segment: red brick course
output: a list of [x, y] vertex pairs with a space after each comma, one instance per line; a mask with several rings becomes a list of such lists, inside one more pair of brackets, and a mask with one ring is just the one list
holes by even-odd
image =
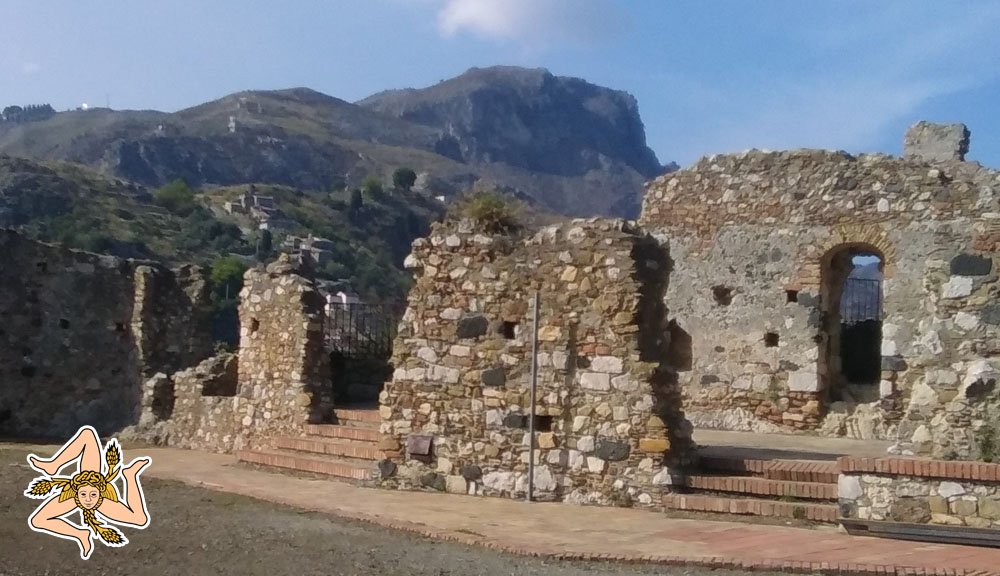
[[839, 472], [838, 462], [832, 461], [784, 460], [749, 459], [721, 457], [703, 457], [700, 461], [701, 469], [708, 471], [743, 472], [759, 475], [772, 480], [825, 483], [836, 483]]
[[824, 500], [837, 500], [837, 483], [824, 483], [774, 480], [763, 478], [740, 476], [713, 476], [693, 475], [688, 477], [686, 484], [689, 488], [720, 492], [728, 492], [777, 497], [785, 496], [805, 499]]
[[339, 462], [326, 457], [313, 457], [269, 450], [242, 450], [235, 453], [238, 459], [243, 462], [290, 469], [358, 480], [370, 480], [374, 475], [374, 470], [368, 467], [364, 467], [345, 462]]
[[371, 460], [378, 460], [382, 458], [382, 453], [374, 444], [340, 440], [329, 440], [321, 438], [304, 438], [280, 437], [275, 440], [277, 448], [298, 451]]
[[305, 430], [307, 434], [335, 438], [373, 442], [378, 442], [381, 437], [379, 431], [373, 428], [369, 428], [335, 425], [306, 425]]
[[918, 477], [976, 481], [977, 482], [1000, 482], [1000, 464], [996, 464], [965, 461], [947, 461], [907, 458], [865, 458], [844, 456], [840, 458], [837, 463], [841, 472], [851, 474], [901, 475]]
[[761, 516], [792, 518], [822, 522], [835, 523], [838, 517], [838, 510], [835, 504], [795, 503], [745, 498], [733, 498], [698, 495], [663, 494], [661, 502], [665, 508], [670, 509]]

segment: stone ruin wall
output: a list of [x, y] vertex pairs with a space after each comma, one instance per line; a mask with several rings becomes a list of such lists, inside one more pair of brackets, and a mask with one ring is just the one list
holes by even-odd
[[69, 437], [83, 424], [94, 425], [101, 434], [110, 434], [135, 421], [138, 414], [143, 379], [159, 371], [173, 371], [210, 355], [209, 326], [199, 323], [206, 318], [207, 294], [205, 281], [199, 270], [188, 266], [173, 272], [155, 264], [74, 251], [32, 241], [12, 231], [0, 229], [0, 435], [24, 437]]
[[[619, 221], [577, 220], [522, 239], [474, 233], [470, 224], [435, 225], [428, 239], [417, 239], [407, 263], [417, 278], [394, 347], [394, 373], [380, 397], [382, 448], [388, 458], [380, 464], [383, 486], [406, 488], [424, 487], [487, 496], [523, 497], [527, 484], [529, 391], [533, 292], [540, 292], [537, 396], [538, 429], [534, 481], [536, 499], [582, 502], [650, 504], [658, 499], [659, 485], [668, 484], [688, 460], [691, 428], [681, 412], [678, 392], [663, 361], [666, 342], [662, 337], [662, 272], [667, 262], [658, 244]], [[419, 447], [419, 439], [430, 440], [430, 451]]]
[[[648, 185], [640, 224], [669, 248], [672, 267], [666, 296], [672, 337], [671, 363], [679, 370], [686, 414], [696, 426], [769, 432], [802, 431], [867, 438], [900, 439], [898, 450], [908, 453], [976, 457], [971, 435], [986, 424], [983, 396], [995, 397], [994, 360], [1000, 347], [1000, 313], [995, 255], [1000, 248], [1000, 173], [962, 160], [969, 133], [963, 128], [919, 124], [907, 136], [905, 158], [821, 151], [751, 152], [706, 157], [690, 168], [659, 177]], [[868, 398], [838, 403], [832, 373], [836, 368], [823, 327], [842, 275], [829, 263], [830, 255], [848, 244], [876, 250], [884, 259], [884, 314], [881, 382]], [[951, 135], [951, 143], [934, 141], [942, 132]], [[777, 336], [776, 342], [765, 342], [767, 332]]]
[[249, 269], [245, 275], [239, 311], [241, 340], [238, 354], [223, 353], [173, 375], [159, 374], [145, 382], [141, 416], [138, 425], [128, 430], [126, 436], [165, 445], [219, 452], [229, 452], [246, 448], [266, 448], [274, 437], [281, 435], [301, 435], [306, 424], [326, 421], [332, 413], [332, 395], [323, 332], [324, 303], [309, 275], [284, 258], [263, 268]]

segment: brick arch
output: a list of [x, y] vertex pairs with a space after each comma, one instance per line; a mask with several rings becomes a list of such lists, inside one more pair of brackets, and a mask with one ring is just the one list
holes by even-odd
[[[883, 279], [893, 274], [897, 255], [895, 248], [888, 240], [885, 230], [878, 226], [870, 225], [841, 225], [833, 228], [830, 235], [819, 247], [816, 265], [819, 281], [817, 288], [823, 318], [818, 336], [819, 356], [817, 364], [818, 376], [823, 389], [830, 391], [827, 399], [837, 399], [842, 386], [849, 384], [844, 366], [845, 356], [842, 344], [842, 330], [840, 306], [844, 284], [853, 267], [852, 256], [860, 252], [870, 252], [879, 256]], [[874, 334], [870, 325], [865, 328], [859, 340], [854, 334], [849, 340], [854, 348], [850, 355], [852, 367], [862, 366], [862, 372], [868, 372], [869, 368], [877, 370], [880, 364], [881, 336], [881, 322]]]
[[841, 224], [831, 228], [831, 234], [819, 246], [809, 247], [801, 260], [794, 284], [803, 289], [819, 290], [821, 286], [823, 268], [831, 257], [843, 249], [849, 247], [861, 247], [879, 254], [882, 260], [884, 278], [893, 278], [896, 269], [897, 253], [895, 246], [889, 241], [885, 229], [876, 224]]

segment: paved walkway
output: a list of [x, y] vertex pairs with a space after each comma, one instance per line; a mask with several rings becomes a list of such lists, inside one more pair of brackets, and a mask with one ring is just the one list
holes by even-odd
[[[147, 454], [154, 460], [144, 475], [231, 493], [235, 493], [300, 508], [368, 522], [429, 537], [467, 543], [520, 554], [570, 559], [599, 559], [756, 570], [884, 575], [937, 574], [1000, 574], [1000, 549], [994, 549], [847, 536], [830, 527], [815, 530], [754, 524], [670, 518], [652, 511], [538, 503], [421, 492], [401, 492], [363, 488], [331, 480], [314, 480], [249, 469], [238, 464], [233, 456], [164, 448], [132, 449], [124, 447], [128, 459]], [[35, 446], [16, 445], [20, 449], [49, 451]], [[0, 449], [16, 446], [0, 444]]]
[[244, 495], [296, 507], [371, 522], [428, 536], [532, 555], [577, 558], [604, 557], [615, 560], [707, 565], [743, 569], [762, 569], [890, 574], [930, 573], [951, 574], [976, 571], [1000, 572], [1000, 549], [919, 543], [842, 535], [832, 528], [816, 530], [725, 522], [675, 519], [650, 511], [525, 502], [432, 493], [374, 490], [334, 481], [305, 479], [239, 467], [231, 456], [173, 449], [149, 449], [131, 453], [130, 458], [144, 452], [154, 459], [147, 475]]

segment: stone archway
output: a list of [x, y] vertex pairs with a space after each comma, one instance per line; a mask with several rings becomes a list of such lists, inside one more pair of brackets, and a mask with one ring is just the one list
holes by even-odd
[[880, 248], [864, 242], [849, 242], [830, 248], [821, 259], [820, 297], [822, 321], [817, 343], [819, 348], [818, 375], [830, 401], [870, 402], [878, 399], [878, 386], [881, 361], [881, 329], [883, 314], [882, 277], [886, 260]]

